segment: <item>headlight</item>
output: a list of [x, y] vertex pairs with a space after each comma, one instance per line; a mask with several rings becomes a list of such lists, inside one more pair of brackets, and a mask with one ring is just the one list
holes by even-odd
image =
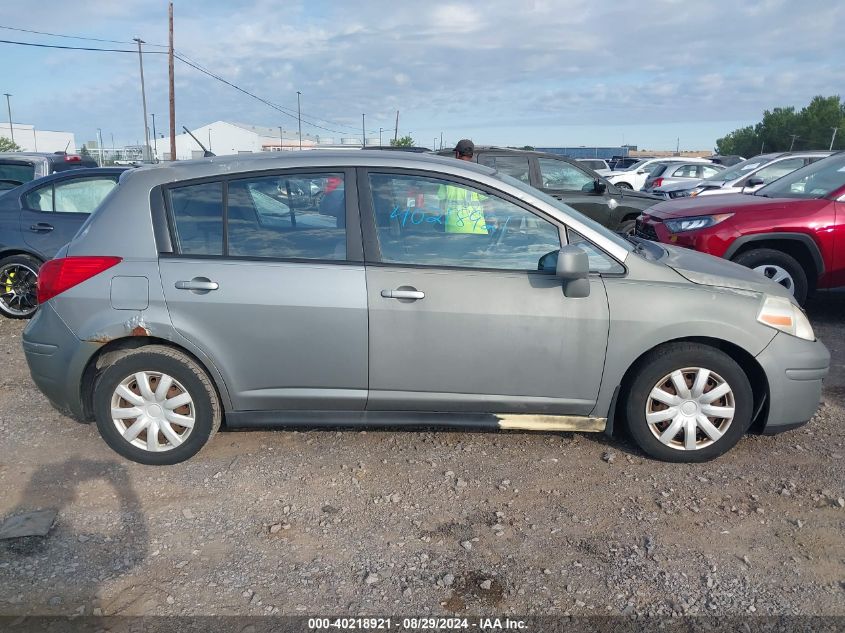
[[709, 216], [699, 216], [668, 220], [664, 221], [665, 226], [670, 232], [675, 233], [702, 229], [713, 226], [731, 217], [734, 213], [726, 213]]
[[797, 337], [810, 341], [815, 340], [813, 329], [803, 310], [786, 298], [766, 295], [765, 299], [756, 319], [763, 324]]

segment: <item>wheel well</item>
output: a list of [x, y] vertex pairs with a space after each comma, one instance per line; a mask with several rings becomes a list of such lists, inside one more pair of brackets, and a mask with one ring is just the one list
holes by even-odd
[[37, 260], [43, 264], [45, 260], [41, 257], [31, 252], [19, 249], [11, 249], [0, 252], [0, 259], [13, 256], [20, 255], [31, 257]]
[[83, 372], [81, 381], [82, 387], [81, 397], [83, 405], [84, 420], [89, 421], [94, 421], [93, 396], [98, 374], [105, 367], [133, 350], [152, 345], [166, 346], [187, 355], [204, 370], [216, 390], [225, 421], [225, 409], [219, 387], [203, 361], [190, 351], [168, 340], [150, 336], [133, 336], [113, 340], [105, 344], [89, 360]]
[[[712, 347], [724, 352], [736, 362], [747, 376], [754, 396], [752, 424], [750, 431], [755, 432], [761, 432], [767, 416], [769, 396], [769, 386], [763, 369], [752, 355], [738, 346], [723, 340], [707, 337], [684, 337], [663, 342], [647, 350], [636, 359], [627, 370], [622, 380], [619, 394], [613, 414], [615, 421], [624, 421], [626, 399], [632, 381], [643, 361], [653, 351], [669, 344], [681, 342], [696, 343]], [[623, 425], [614, 425], [614, 434]]]
[[731, 256], [732, 261], [742, 254], [750, 251], [767, 248], [783, 252], [795, 258], [806, 272], [810, 291], [815, 290], [821, 272], [807, 245], [801, 241], [790, 239], [766, 239], [757, 241], [752, 241], [742, 245]]
[[626, 214], [621, 220], [621, 222], [626, 222], [631, 220], [635, 220], [644, 212], [640, 211], [636, 211], [638, 212], [630, 213]]

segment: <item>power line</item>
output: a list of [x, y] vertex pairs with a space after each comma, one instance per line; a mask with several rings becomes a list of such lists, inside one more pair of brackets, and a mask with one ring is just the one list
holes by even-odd
[[[137, 50], [118, 49], [70, 46], [62, 45], [57, 45], [26, 42], [15, 41], [0, 39], [0, 43], [10, 44], [34, 47], [45, 48], [69, 50], [95, 51], [100, 52], [136, 53], [137, 53]], [[148, 51], [149, 54], [167, 54], [167, 51]]]
[[[259, 96], [231, 82], [203, 67], [198, 63], [190, 60], [181, 53], [174, 53], [175, 58], [204, 74], [233, 88], [292, 118], [297, 118], [296, 114], [281, 106]], [[75, 50], [95, 52], [137, 53], [137, 50], [109, 48], [85, 47], [16, 41], [0, 39], [0, 43], [33, 47], [64, 50]], [[309, 126], [333, 133], [342, 135], [351, 133], [346, 131], [328, 128], [313, 121], [320, 120], [336, 126], [354, 130], [352, 126], [332, 121], [311, 115], [303, 115], [301, 120]], [[35, 33], [78, 39], [89, 39], [93, 41], [107, 41], [117, 43], [127, 43], [115, 40], [99, 40], [95, 38], [78, 38], [56, 34], [51, 34], [44, 32], [30, 31]], [[146, 51], [147, 54], [167, 54], [167, 51]], [[370, 130], [365, 133], [375, 133], [375, 130]]]
[[[71, 35], [46, 32], [35, 30], [0, 25], [0, 29], [43, 35], [68, 39], [72, 39], [92, 41], [104, 43], [125, 44], [132, 44], [132, 41], [124, 41]], [[153, 44], [146, 43], [151, 46], [167, 48], [167, 45]]]

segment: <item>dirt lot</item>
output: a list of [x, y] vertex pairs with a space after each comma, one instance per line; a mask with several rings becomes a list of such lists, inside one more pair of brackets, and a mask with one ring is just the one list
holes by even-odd
[[222, 433], [191, 462], [168, 468], [145, 467], [121, 460], [106, 447], [93, 427], [74, 423], [55, 412], [30, 381], [20, 346], [21, 323], [0, 319], [0, 493], [0, 519], [29, 509], [56, 508], [59, 516], [48, 537], [0, 542], [0, 614], [451, 614], [815, 614], [845, 616], [845, 293], [817, 299], [809, 309], [816, 329], [834, 356], [819, 415], [807, 427], [775, 437], [750, 436], [717, 462], [692, 466], [664, 464], [646, 458], [631, 445], [596, 435], [505, 433], [342, 431]]

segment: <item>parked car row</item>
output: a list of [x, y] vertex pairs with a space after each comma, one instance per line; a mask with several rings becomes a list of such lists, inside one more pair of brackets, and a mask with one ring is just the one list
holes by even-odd
[[[659, 199], [617, 188], [574, 160], [488, 148], [478, 151], [478, 164], [407, 152], [300, 152], [261, 156], [221, 157], [128, 170], [79, 232], [41, 270], [38, 282], [39, 308], [23, 332], [23, 345], [33, 380], [55, 406], [79, 420], [94, 421], [106, 443], [126, 458], [148, 464], [174, 464], [197, 454], [224, 422], [231, 427], [290, 425], [414, 425], [611, 433], [624, 426], [644, 452], [666, 461], [701, 462], [725, 453], [752, 427], [772, 434], [807, 422], [817, 408], [830, 357], [786, 287], [741, 266], [684, 248], [615, 233], [572, 208], [577, 203], [618, 227], [625, 217], [610, 214], [625, 202], [650, 205]], [[830, 185], [845, 172], [840, 159], [772, 192], [788, 199], [801, 197], [831, 214]], [[325, 195], [291, 195], [317, 186]]]
[[[845, 286], [845, 153], [816, 152], [811, 153], [759, 156], [719, 174], [715, 178], [731, 177], [714, 186], [714, 179], [704, 180], [692, 197], [683, 197], [655, 205], [645, 212], [637, 222], [636, 235], [648, 239], [689, 248], [734, 261], [753, 269], [787, 289], [801, 305], [814, 290]], [[753, 173], [775, 178], [765, 185]]]

